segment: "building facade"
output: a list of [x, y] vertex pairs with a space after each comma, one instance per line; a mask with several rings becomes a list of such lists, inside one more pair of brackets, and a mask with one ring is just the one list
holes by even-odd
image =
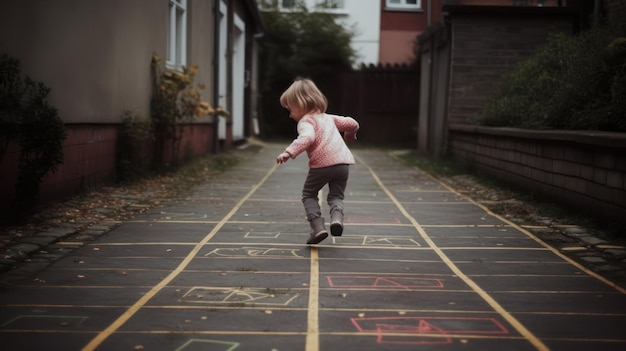
[[348, 30], [354, 33], [351, 45], [357, 56], [355, 66], [374, 64], [378, 63], [379, 42], [380, 8], [380, 0], [276, 0], [281, 11], [287, 12], [295, 10], [302, 3], [308, 11], [322, 11], [332, 13], [335, 17], [338, 23]]
[[[42, 202], [57, 200], [115, 181], [120, 127], [124, 113], [128, 111], [139, 119], [149, 120], [151, 112], [151, 98], [154, 93], [154, 77], [151, 68], [153, 55], [163, 58], [168, 71], [177, 71], [195, 64], [199, 67], [193, 85], [202, 86], [201, 97], [214, 106], [221, 106], [231, 113], [231, 118], [218, 120], [211, 116], [194, 119], [185, 127], [182, 158], [216, 151], [250, 135], [253, 131], [251, 127], [255, 114], [256, 75], [255, 68], [256, 38], [262, 33], [263, 27], [255, 0], [93, 0], [87, 1], [57, 0], [53, 1], [39, 0], [20, 1], [0, 0], [0, 49], [2, 53], [19, 60], [22, 73], [49, 87], [48, 103], [56, 108], [65, 125], [67, 137], [63, 144], [64, 162], [57, 170], [44, 178], [40, 191]], [[20, 151], [17, 143], [12, 143], [0, 160], [0, 210], [6, 209], [14, 197]]]
[[383, 65], [398, 64], [409, 64], [415, 61], [416, 38], [433, 24], [441, 21], [441, 7], [440, 0], [380, 0], [381, 6], [379, 63]]

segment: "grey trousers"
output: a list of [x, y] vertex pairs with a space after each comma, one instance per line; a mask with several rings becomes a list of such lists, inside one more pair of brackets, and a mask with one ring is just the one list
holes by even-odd
[[343, 212], [344, 207], [343, 203], [345, 190], [349, 174], [349, 165], [345, 164], [341, 164], [322, 168], [310, 168], [302, 190], [302, 200], [308, 221], [321, 217], [321, 211], [319, 203], [318, 192], [328, 183], [329, 189], [327, 200], [331, 214], [337, 210]]

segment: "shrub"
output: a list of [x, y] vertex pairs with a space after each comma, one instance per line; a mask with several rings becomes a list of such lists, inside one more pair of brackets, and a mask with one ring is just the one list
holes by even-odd
[[157, 150], [155, 161], [160, 162], [164, 161], [163, 148], [167, 141], [171, 141], [170, 153], [173, 161], [178, 163], [180, 144], [182, 137], [182, 130], [177, 124], [190, 121], [195, 117], [200, 117], [210, 115], [230, 116], [228, 112], [221, 107], [214, 108], [202, 98], [200, 91], [205, 87], [201, 84], [192, 85], [199, 68], [198, 65], [184, 66], [177, 70], [168, 69], [160, 57], [154, 53], [151, 64], [154, 81], [154, 92], [151, 102], [151, 115]]
[[533, 57], [519, 65], [516, 70], [509, 75], [497, 89], [494, 95], [488, 100], [480, 114], [473, 119], [475, 123], [490, 126], [504, 126], [537, 129], [597, 130], [626, 132], [626, 111], [624, 98], [626, 94], [626, 23], [622, 22], [598, 27], [577, 36], [569, 36], [562, 34], [551, 35], [546, 43]]
[[142, 120], [130, 111], [126, 110], [122, 117], [122, 124], [120, 128], [120, 135], [118, 139], [117, 172], [117, 180], [121, 182], [126, 181], [132, 181], [141, 178], [149, 169], [151, 161], [144, 150], [154, 141], [154, 130], [150, 120]]
[[0, 56], [0, 159], [4, 156], [8, 143], [13, 140], [19, 141], [20, 149], [19, 171], [16, 186], [16, 197], [11, 208], [10, 218], [17, 219], [27, 210], [36, 205], [39, 197], [39, 187], [43, 177], [50, 172], [56, 171], [56, 167], [64, 162], [63, 143], [66, 137], [64, 124], [55, 108], [49, 105], [46, 99], [50, 91], [43, 83], [34, 81], [21, 73], [19, 61], [4, 54]]

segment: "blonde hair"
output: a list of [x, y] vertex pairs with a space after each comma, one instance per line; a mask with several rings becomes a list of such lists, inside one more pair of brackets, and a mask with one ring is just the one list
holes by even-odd
[[297, 78], [285, 92], [281, 95], [280, 100], [281, 105], [286, 108], [298, 108], [308, 112], [318, 110], [323, 113], [326, 112], [328, 104], [327, 100], [323, 93], [318, 89], [314, 82], [309, 79]]

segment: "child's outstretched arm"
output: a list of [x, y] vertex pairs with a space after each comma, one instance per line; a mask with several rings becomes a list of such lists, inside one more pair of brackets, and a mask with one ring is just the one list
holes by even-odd
[[281, 164], [284, 163], [291, 158], [291, 156], [288, 152], [284, 152], [279, 155], [278, 156], [276, 159], [277, 164]]
[[315, 133], [313, 125], [309, 121], [300, 120], [298, 123], [298, 137], [276, 158], [276, 162], [279, 164], [285, 163], [289, 158], [295, 158], [301, 153], [305, 151], [315, 140]]

